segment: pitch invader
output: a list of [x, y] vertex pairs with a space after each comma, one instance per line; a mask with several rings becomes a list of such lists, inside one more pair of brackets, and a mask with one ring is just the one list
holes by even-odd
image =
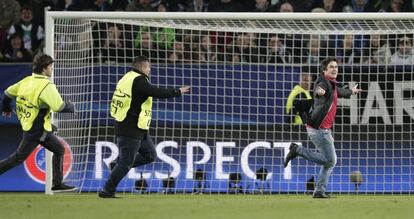
[[[309, 138], [316, 147], [319, 152], [315, 152], [296, 144], [292, 143], [289, 149], [290, 150], [285, 159], [284, 166], [286, 167], [291, 160], [299, 156], [316, 163], [322, 166], [317, 181], [316, 188], [313, 195], [313, 198], [328, 198], [330, 197], [326, 192], [327, 183], [337, 160], [337, 156], [335, 150], [334, 141], [331, 130], [336, 116], [338, 98], [343, 97], [347, 97], [360, 93], [363, 89], [358, 89], [356, 84], [352, 89], [338, 88], [336, 80], [338, 73], [338, 62], [336, 58], [326, 58], [321, 63], [321, 74], [315, 82], [313, 98], [311, 106], [311, 113], [305, 117], [308, 117], [306, 127]], [[298, 108], [304, 108], [299, 106]]]

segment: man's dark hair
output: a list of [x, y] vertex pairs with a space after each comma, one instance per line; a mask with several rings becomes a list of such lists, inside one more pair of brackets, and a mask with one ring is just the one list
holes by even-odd
[[144, 62], [148, 62], [150, 60], [145, 56], [138, 56], [133, 60], [132, 65], [132, 67], [138, 69], [139, 69]]
[[333, 57], [327, 57], [329, 58], [325, 58], [321, 63], [320, 69], [321, 73], [322, 75], [324, 70], [325, 71], [326, 71], [329, 63], [333, 61], [338, 62], [337, 58]]
[[35, 57], [32, 63], [32, 65], [33, 73], [40, 74], [42, 74], [43, 70], [49, 65], [53, 63], [54, 61], [52, 57], [48, 55], [39, 55]]
[[21, 11], [25, 10], [29, 10], [33, 12], [33, 10], [31, 6], [27, 4], [26, 4], [21, 7]]

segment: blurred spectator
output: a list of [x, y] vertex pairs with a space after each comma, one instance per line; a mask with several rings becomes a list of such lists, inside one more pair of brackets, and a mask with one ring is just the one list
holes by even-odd
[[211, 0], [209, 4], [209, 9], [207, 9], [211, 12], [240, 12], [245, 11], [244, 7], [241, 4], [235, 0]]
[[165, 3], [162, 1], [160, 1], [156, 6], [156, 11], [159, 12], [167, 12], [168, 10], [167, 11], [167, 7], [166, 3]]
[[184, 61], [184, 44], [183, 42], [179, 40], [175, 40], [173, 44], [173, 46], [172, 50], [169, 51], [168, 56], [168, 62], [173, 63], [180, 63]]
[[[286, 49], [290, 51], [292, 56], [292, 61], [296, 63], [301, 63], [302, 61], [302, 51], [305, 46], [305, 40], [303, 40], [303, 34], [295, 34], [290, 33], [286, 34], [279, 34], [279, 40], [282, 41], [286, 48]], [[290, 26], [294, 26], [295, 24], [293, 20], [286, 20], [286, 24], [284, 25]]]
[[157, 49], [158, 50], [164, 50], [172, 49], [173, 47], [174, 41], [176, 38], [176, 36], [175, 29], [171, 28], [162, 28], [157, 30], [155, 34], [155, 41]]
[[391, 3], [388, 11], [391, 12], [402, 12], [402, 10], [403, 0], [391, 0]]
[[255, 5], [253, 11], [254, 12], [267, 12], [271, 11], [271, 5], [269, 1], [270, 0], [255, 0]]
[[318, 36], [312, 36], [308, 42], [305, 50], [303, 53], [304, 60], [303, 63], [319, 65], [325, 56], [321, 54], [321, 44], [320, 40]]
[[[290, 33], [283, 35], [283, 40], [279, 34], [280, 40], [282, 40], [284, 45], [292, 52], [293, 62], [298, 63], [302, 61], [302, 48], [306, 45], [303, 45], [303, 43], [302, 34], [294, 34]], [[282, 13], [293, 13], [294, 9], [292, 5], [289, 1], [282, 1], [280, 2], [279, 3], [279, 7], [278, 11]], [[287, 25], [295, 25], [294, 21], [288, 20], [285, 21]], [[278, 5], [277, 3], [276, 6]]]
[[156, 62], [158, 58], [165, 59], [165, 50], [161, 50], [157, 51], [160, 52], [157, 54], [156, 50], [153, 49], [152, 35], [151, 34], [148, 30], [143, 30], [138, 33], [136, 38], [135, 39], [135, 43], [134, 47], [136, 48], [139, 55], [148, 57], [149, 58], [151, 62]]
[[360, 63], [361, 59], [361, 53], [359, 48], [355, 47], [354, 42], [354, 35], [348, 34], [346, 35], [345, 35], [343, 39], [338, 39], [342, 36], [333, 36], [336, 37], [335, 45], [331, 45], [332, 50], [330, 51], [334, 50], [334, 54], [330, 55], [337, 57], [338, 61], [338, 64], [349, 64]]
[[[314, 38], [318, 39], [319, 49], [319, 59], [322, 57], [326, 57], [328, 53], [329, 47], [328, 49], [329, 39], [329, 35], [325, 34], [320, 34], [316, 35], [310, 35], [310, 39], [314, 39]], [[326, 13], [325, 9], [323, 8], [313, 8], [311, 12], [312, 13]], [[324, 28], [321, 26], [323, 26], [322, 22], [317, 22], [319, 23], [314, 23], [315, 27], [319, 27]], [[305, 46], [305, 49], [309, 49], [309, 45], [310, 46], [316, 45], [312, 43], [312, 44]], [[313, 62], [314, 60], [315, 59], [311, 60], [307, 60]], [[311, 50], [315, 50], [314, 46]], [[313, 55], [315, 51], [312, 51]], [[306, 57], [306, 53], [304, 56]], [[307, 62], [306, 60], [303, 62]]]
[[343, 5], [342, 4], [343, 1], [337, 0], [319, 0], [315, 1], [312, 7], [313, 8], [322, 8], [327, 12], [341, 12], [342, 10]]
[[49, 7], [50, 6], [51, 8], [55, 6], [55, 0], [19, 0], [20, 5], [23, 6], [27, 5], [28, 6], [31, 8], [33, 16], [33, 23], [35, 23], [43, 27], [44, 27], [44, 22], [45, 12], [44, 14], [45, 7]]
[[270, 64], [283, 63], [292, 63], [292, 55], [290, 50], [286, 49], [285, 45], [283, 43], [277, 35], [274, 35], [269, 38], [268, 47], [267, 58], [266, 62]]
[[39, 25], [33, 22], [33, 17], [31, 8], [28, 6], [24, 6], [21, 11], [20, 20], [19, 22], [11, 26], [11, 27], [8, 33], [8, 40], [13, 33], [17, 33], [21, 36], [23, 37], [24, 46], [29, 52], [33, 54], [33, 51], [37, 49], [41, 41], [43, 40], [44, 36], [44, 32], [43, 28]]
[[151, 1], [149, 0], [132, 0], [127, 6], [125, 10], [128, 11], [154, 11], [154, 9], [151, 5]]
[[187, 1], [187, 5], [186, 10], [188, 12], [208, 12], [208, 2], [207, 2], [203, 0], [189, 0], [191, 1]]
[[10, 62], [31, 62], [32, 60], [32, 56], [30, 52], [23, 46], [23, 42], [22, 37], [17, 33], [15, 33], [11, 35], [9, 40], [4, 51], [4, 57], [5, 61]]
[[104, 47], [102, 49], [102, 59], [106, 61], [113, 62], [121, 62], [124, 60], [125, 54], [125, 46], [123, 40], [123, 35], [122, 31], [117, 25], [111, 24], [110, 24], [106, 32], [106, 36], [103, 43]]
[[233, 32], [217, 32], [214, 31], [210, 32], [210, 37], [212, 44], [216, 45], [217, 56], [216, 59], [220, 61], [227, 61], [231, 60], [231, 56], [229, 56], [226, 52], [228, 51], [226, 50], [231, 51], [232, 45], [231, 45], [233, 42], [235, 37], [235, 33]]
[[77, 6], [74, 1], [77, 1], [75, 0], [58, 0], [57, 4], [56, 2], [56, 7], [54, 7], [58, 10], [65, 11], [75, 11], [79, 10]]
[[[291, 51], [292, 51], [292, 55], [295, 59], [294, 60], [295, 62], [299, 62], [301, 61], [299, 56], [298, 56], [302, 47], [300, 38], [297, 38], [297, 35], [293, 34], [287, 34], [283, 36], [283, 39], [279, 39], [279, 40], [283, 40], [283, 44]], [[276, 7], [280, 7], [275, 11], [277, 11], [281, 13], [290, 13], [294, 12], [292, 4], [287, 1], [283, 1], [278, 4], [277, 3]], [[294, 25], [294, 21], [289, 20], [285, 20], [287, 26]]]
[[209, 36], [207, 35], [203, 35], [201, 36], [200, 49], [200, 60], [203, 61], [207, 62], [212, 61], [216, 61], [217, 55], [216, 51], [216, 47], [214, 46], [213, 45]]
[[[369, 0], [351, 0], [344, 8], [345, 10], [345, 7], [349, 6], [352, 8], [352, 12], [377, 12], [378, 10], [370, 4], [369, 5]], [[351, 11], [346, 11], [349, 12]]]
[[200, 43], [199, 33], [194, 33], [193, 35], [190, 31], [190, 33], [186, 33], [186, 35], [184, 38], [184, 45], [183, 43], [184, 49], [183, 54], [186, 61], [196, 62], [201, 61], [200, 50], [201, 50]]
[[412, 39], [407, 36], [402, 36], [398, 41], [398, 48], [396, 52], [391, 56], [391, 59], [390, 64], [397, 65], [412, 65], [414, 62], [414, 55], [413, 50]]
[[1, 9], [0, 18], [0, 51], [2, 51], [3, 50], [5, 45], [7, 32], [9, 29], [11, 25], [19, 21], [21, 8], [20, 7], [19, 3], [14, 0], [0, 0], [0, 11]]
[[0, 0], [0, 11], [1, 9], [0, 18], [0, 31], [4, 32], [8, 30], [12, 24], [18, 22], [21, 14], [21, 8], [19, 4], [19, 3], [14, 0]]
[[296, 125], [299, 125], [303, 123], [301, 117], [298, 112], [294, 111], [293, 109], [294, 101], [301, 100], [312, 99], [312, 97], [310, 93], [312, 78], [311, 74], [303, 68], [301, 69], [303, 69], [300, 75], [300, 80], [299, 84], [295, 85], [291, 92], [290, 93], [287, 99], [286, 108], [286, 114], [289, 115], [288, 118], [288, 122], [292, 123]]
[[241, 33], [237, 35], [235, 42], [233, 42], [233, 45], [228, 48], [229, 54], [230, 55], [232, 56], [230, 60], [233, 62], [248, 63], [257, 63], [259, 59], [258, 58], [259, 55], [257, 46], [254, 41], [255, 41], [254, 37], [252, 34], [248, 33]]
[[259, 60], [259, 51], [255, 42], [255, 39], [253, 34], [249, 33], [241, 33], [237, 35], [236, 40], [233, 45], [231, 51], [232, 59], [230, 59], [234, 62], [249, 63], [257, 63]]
[[212, 44], [209, 36], [208, 33], [197, 34], [197, 36], [194, 36], [188, 35], [185, 40], [185, 50], [184, 55], [186, 60], [190, 60], [194, 62], [200, 61], [201, 62], [205, 62], [216, 61], [217, 55], [216, 57], [216, 52], [215, 48]]
[[386, 12], [413, 12], [413, 8], [412, 1], [406, 0], [391, 0], [389, 1], [385, 1], [389, 4], [385, 5]]
[[391, 51], [387, 42], [385, 39], [382, 39], [381, 35], [377, 34], [372, 34], [374, 35], [370, 35], [369, 43], [368, 44], [363, 50], [363, 54], [362, 63], [365, 64], [382, 64], [380, 65], [388, 64], [390, 63], [391, 55]]
[[96, 24], [94, 26], [86, 25], [82, 25], [78, 26], [76, 32], [69, 34], [64, 35], [62, 34], [56, 36], [54, 48], [54, 55], [57, 60], [62, 58], [69, 62], [77, 63], [79, 59], [90, 59], [94, 57], [98, 58], [100, 56], [96, 56], [93, 54], [97, 54], [98, 50], [94, 50], [92, 45], [95, 39], [91, 34], [93, 29], [95, 28]]
[[294, 12], [294, 10], [292, 4], [288, 2], [284, 2], [284, 3], [280, 5], [279, 12], [284, 13], [289, 13]]

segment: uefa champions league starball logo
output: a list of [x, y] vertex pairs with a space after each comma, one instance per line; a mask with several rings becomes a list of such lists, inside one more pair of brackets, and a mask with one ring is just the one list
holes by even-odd
[[[36, 148], [29, 156], [25, 161], [24, 164], [25, 169], [28, 175], [35, 181], [44, 185], [45, 181], [46, 160], [45, 151], [46, 149], [40, 145], [39, 144]], [[61, 143], [64, 145], [65, 151], [63, 163], [63, 177], [65, 178], [69, 173], [71, 169], [72, 159], [72, 154], [69, 146], [67, 142], [62, 139], [63, 138], [58, 137]]]

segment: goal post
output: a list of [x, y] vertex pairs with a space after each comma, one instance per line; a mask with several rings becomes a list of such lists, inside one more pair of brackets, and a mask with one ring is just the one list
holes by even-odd
[[[45, 28], [46, 26], [45, 33], [45, 53], [49, 55], [53, 58], [53, 54], [54, 48], [53, 49], [54, 41], [54, 21], [52, 16], [45, 16]], [[53, 155], [51, 151], [45, 150], [45, 194], [50, 195], [54, 194], [53, 193], [51, 189], [52, 188], [53, 174], [52, 163]], [[53, 120], [53, 114], [52, 116], [52, 122]], [[53, 74], [52, 76], [52, 81], [53, 79]], [[47, 10], [44, 11], [47, 12]]]
[[[337, 116], [333, 132], [338, 160], [328, 186], [329, 191], [348, 194], [356, 193], [412, 193], [414, 185], [413, 167], [413, 75], [414, 53], [410, 56], [413, 49], [414, 15], [409, 13], [225, 13], [79, 12], [47, 12], [46, 14], [46, 52], [55, 58], [54, 81], [65, 100], [70, 100], [76, 104], [77, 114], [54, 114], [54, 122], [59, 128], [58, 134], [70, 147], [70, 155], [66, 162], [67, 171], [65, 180], [70, 184], [79, 187], [81, 192], [96, 192], [102, 187], [109, 173], [109, 164], [118, 154], [113, 128], [114, 122], [109, 115], [108, 107], [117, 82], [130, 68], [131, 60], [138, 55], [149, 56], [151, 64], [151, 84], [162, 87], [192, 86], [190, 94], [168, 100], [154, 99], [152, 124], [150, 131], [156, 146], [157, 158], [154, 163], [132, 169], [119, 185], [118, 191], [125, 193], [159, 192], [164, 193], [300, 193], [309, 192], [307, 180], [318, 175], [319, 166], [299, 158], [283, 169], [283, 161], [290, 143], [295, 142], [314, 149], [306, 134], [305, 126], [293, 124], [295, 116], [289, 109], [288, 97], [293, 88], [309, 75], [315, 80], [319, 72], [319, 61], [329, 56], [339, 57], [339, 80], [342, 86], [351, 87], [357, 84], [365, 91], [359, 95], [339, 100]], [[46, 193], [50, 193], [51, 182], [46, 181]], [[51, 168], [47, 168], [47, 180], [51, 180]], [[52, 160], [47, 155], [47, 166]]]

